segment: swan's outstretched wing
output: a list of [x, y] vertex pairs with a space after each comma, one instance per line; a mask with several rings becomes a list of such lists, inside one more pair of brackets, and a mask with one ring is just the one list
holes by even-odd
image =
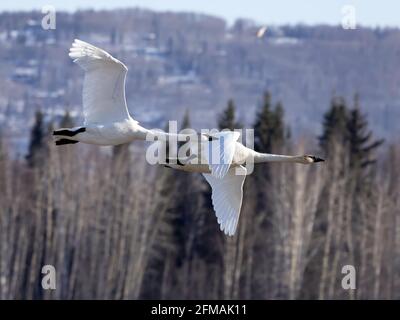
[[217, 178], [222, 179], [227, 173], [232, 163], [233, 157], [234, 156], [236, 143], [240, 135], [240, 132], [227, 131], [223, 131], [212, 135], [211, 138], [212, 140], [208, 142], [205, 142], [207, 146], [205, 149], [206, 158], [212, 175]]
[[244, 183], [247, 171], [244, 166], [230, 168], [228, 172], [223, 179], [216, 178], [210, 174], [203, 174], [203, 175], [212, 188], [212, 202], [220, 228], [226, 234], [231, 236], [235, 233], [239, 219], [243, 195], [243, 183]]
[[83, 88], [83, 110], [86, 124], [90, 123], [94, 124], [98, 123], [102, 124], [112, 122], [119, 121], [130, 118], [126, 103], [125, 92], [125, 79], [128, 68], [121, 62], [113, 57], [105, 51], [85, 42], [75, 39], [70, 50], [69, 55], [85, 72]]

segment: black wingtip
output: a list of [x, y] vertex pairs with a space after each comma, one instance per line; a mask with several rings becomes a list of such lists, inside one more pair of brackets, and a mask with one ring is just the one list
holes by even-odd
[[75, 144], [79, 142], [80, 141], [76, 141], [67, 139], [59, 139], [61, 140], [57, 140], [55, 143], [57, 146], [69, 144]]
[[71, 129], [62, 129], [54, 130], [53, 133], [54, 136], [63, 136], [72, 137], [80, 133], [82, 133], [86, 131], [86, 129], [85, 127], [81, 127], [75, 130]]

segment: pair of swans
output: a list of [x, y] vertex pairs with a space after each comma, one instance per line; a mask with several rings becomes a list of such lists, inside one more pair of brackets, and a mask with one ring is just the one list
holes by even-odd
[[[56, 145], [74, 144], [79, 142], [107, 146], [117, 145], [136, 140], [148, 140], [155, 137], [167, 138], [172, 134], [146, 129], [129, 115], [125, 95], [125, 81], [128, 68], [124, 64], [105, 51], [90, 44], [76, 39], [70, 49], [69, 56], [85, 71], [83, 87], [83, 101], [84, 125], [79, 127], [57, 129], [53, 133], [56, 139]], [[289, 156], [259, 153], [238, 142], [239, 133], [223, 131], [212, 135], [197, 135], [192, 144], [198, 146], [200, 141], [201, 150], [197, 149], [187, 161], [170, 161], [165, 165], [171, 168], [191, 172], [198, 172], [202, 174], [212, 188], [212, 202], [221, 230], [230, 236], [234, 235], [237, 228], [243, 197], [243, 186], [247, 172], [244, 164], [249, 161], [256, 163], [269, 162], [285, 162], [305, 164], [310, 164], [320, 162], [325, 160], [310, 155], [298, 156]], [[218, 154], [217, 161], [211, 161], [210, 155]], [[181, 139], [186, 139], [188, 135], [176, 134]]]

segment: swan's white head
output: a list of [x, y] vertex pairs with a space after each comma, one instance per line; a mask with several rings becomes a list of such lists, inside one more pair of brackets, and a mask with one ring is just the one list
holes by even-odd
[[325, 160], [321, 158], [311, 155], [305, 155], [301, 157], [300, 156], [299, 162], [303, 164], [310, 164], [320, 162], [324, 162]]

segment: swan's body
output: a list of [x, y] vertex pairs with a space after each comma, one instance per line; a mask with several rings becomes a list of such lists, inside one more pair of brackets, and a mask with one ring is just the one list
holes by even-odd
[[130, 115], [127, 107], [125, 93], [125, 82], [128, 69], [123, 63], [113, 57], [105, 51], [87, 43], [79, 40], [75, 40], [71, 47], [69, 55], [85, 72], [83, 87], [83, 100], [84, 126], [70, 129], [60, 129], [55, 131], [54, 134], [57, 138], [56, 143], [58, 145], [68, 144], [80, 142], [107, 146], [123, 144], [135, 140], [145, 140], [148, 135], [153, 134], [151, 131], [139, 125]]
[[138, 125], [136, 121], [132, 119], [127, 119], [125, 120], [108, 124], [86, 124], [84, 132], [77, 134], [78, 135], [71, 138], [84, 143], [101, 145], [105, 146], [116, 145], [127, 143], [133, 140], [144, 140], [146, 136], [146, 130], [139, 125]]
[[[69, 56], [85, 71], [85, 75], [83, 87], [83, 111], [85, 120], [83, 126], [72, 128], [65, 128], [53, 131], [56, 138], [56, 145], [73, 144], [80, 142], [108, 146], [117, 145], [137, 140], [146, 140], [152, 137], [167, 137], [171, 134], [152, 131], [140, 126], [138, 122], [131, 117], [126, 104], [125, 91], [125, 81], [128, 68], [123, 63], [113, 57], [105, 51], [80, 40], [75, 40], [70, 50]], [[288, 156], [259, 153], [238, 143], [239, 133], [235, 132], [220, 132], [212, 135], [197, 135], [195, 140], [191, 134], [190, 150], [191, 156], [185, 160], [168, 161], [167, 166], [179, 170], [202, 173], [205, 178], [212, 188], [212, 201], [220, 227], [227, 235], [233, 235], [237, 227], [243, 196], [243, 185], [247, 172], [245, 165], [251, 161], [255, 163], [268, 162], [288, 162], [306, 164], [323, 161], [313, 156]], [[189, 135], [177, 134], [174, 138], [183, 139]]]

